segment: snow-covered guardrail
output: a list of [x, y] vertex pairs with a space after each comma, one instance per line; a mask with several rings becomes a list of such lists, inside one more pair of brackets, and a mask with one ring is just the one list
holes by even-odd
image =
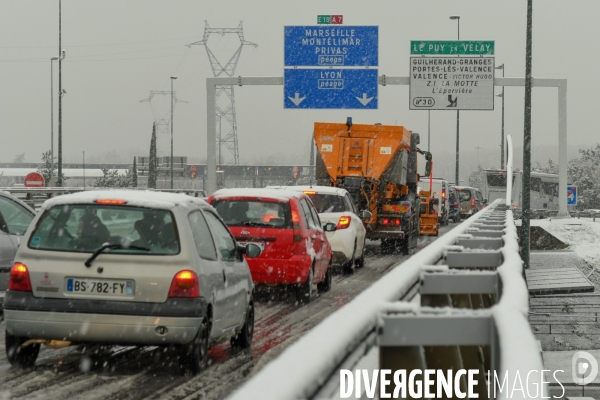
[[[523, 276], [522, 262], [518, 252], [517, 235], [511, 210], [506, 208], [503, 200], [497, 200], [488, 207], [462, 223], [402, 263], [342, 308], [327, 318], [265, 367], [232, 395], [231, 400], [256, 399], [269, 400], [339, 398], [347, 381], [342, 381], [341, 370], [351, 371], [369, 366], [373, 369], [411, 370], [417, 367], [451, 369], [452, 360], [459, 360], [462, 364], [453, 367], [472, 369], [468, 362], [478, 363], [479, 377], [493, 386], [495, 375], [501, 384], [505, 375], [511, 388], [518, 374], [523, 389], [528, 391], [527, 398], [542, 398], [546, 391], [541, 374], [543, 367], [540, 351], [528, 323], [528, 293]], [[433, 363], [426, 355], [435, 353], [437, 346], [453, 346], [460, 351], [454, 357], [438, 352]], [[520, 392], [505, 392], [497, 392], [497, 398], [519, 398]], [[464, 385], [464, 375], [457, 385]], [[473, 354], [473, 345], [480, 350]]]

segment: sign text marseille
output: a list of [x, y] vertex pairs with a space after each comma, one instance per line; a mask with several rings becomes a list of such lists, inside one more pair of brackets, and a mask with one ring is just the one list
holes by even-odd
[[284, 67], [305, 66], [346, 66], [365, 67], [378, 65], [378, 26], [324, 26], [284, 26], [284, 44], [285, 48]]

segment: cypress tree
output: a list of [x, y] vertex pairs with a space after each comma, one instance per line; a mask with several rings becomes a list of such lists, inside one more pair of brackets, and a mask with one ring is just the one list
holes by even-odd
[[136, 158], [138, 158], [134, 156], [133, 165], [132, 184], [133, 187], [137, 188], [138, 184], [137, 169]]
[[156, 151], [156, 125], [154, 122], [153, 126], [149, 158], [149, 167], [148, 184], [148, 188], [156, 188], [157, 173], [157, 169], [158, 163]]

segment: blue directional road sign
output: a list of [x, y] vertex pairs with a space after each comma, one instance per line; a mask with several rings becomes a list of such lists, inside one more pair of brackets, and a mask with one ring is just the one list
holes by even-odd
[[577, 203], [577, 187], [575, 186], [567, 186], [567, 205], [576, 205]]
[[378, 66], [378, 26], [352, 26], [332, 25], [322, 26], [284, 26], [284, 66], [288, 67], [297, 66], [333, 66], [356, 67]]
[[378, 109], [378, 69], [284, 69], [284, 108], [307, 109]]

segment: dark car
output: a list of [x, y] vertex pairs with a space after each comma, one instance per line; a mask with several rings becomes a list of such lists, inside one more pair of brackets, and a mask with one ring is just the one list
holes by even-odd
[[483, 209], [487, 204], [487, 199], [484, 199], [482, 194], [477, 188], [469, 187], [459, 187], [455, 187], [456, 195], [460, 205], [460, 213], [462, 218], [467, 218], [472, 215]]
[[5, 192], [0, 191], [0, 302], [1, 304], [8, 286], [8, 277], [22, 236], [24, 235], [35, 216], [35, 211], [17, 198]]
[[449, 219], [455, 222], [460, 222], [461, 216], [460, 207], [455, 188], [453, 187], [449, 187], [448, 197], [449, 211], [448, 215]]

